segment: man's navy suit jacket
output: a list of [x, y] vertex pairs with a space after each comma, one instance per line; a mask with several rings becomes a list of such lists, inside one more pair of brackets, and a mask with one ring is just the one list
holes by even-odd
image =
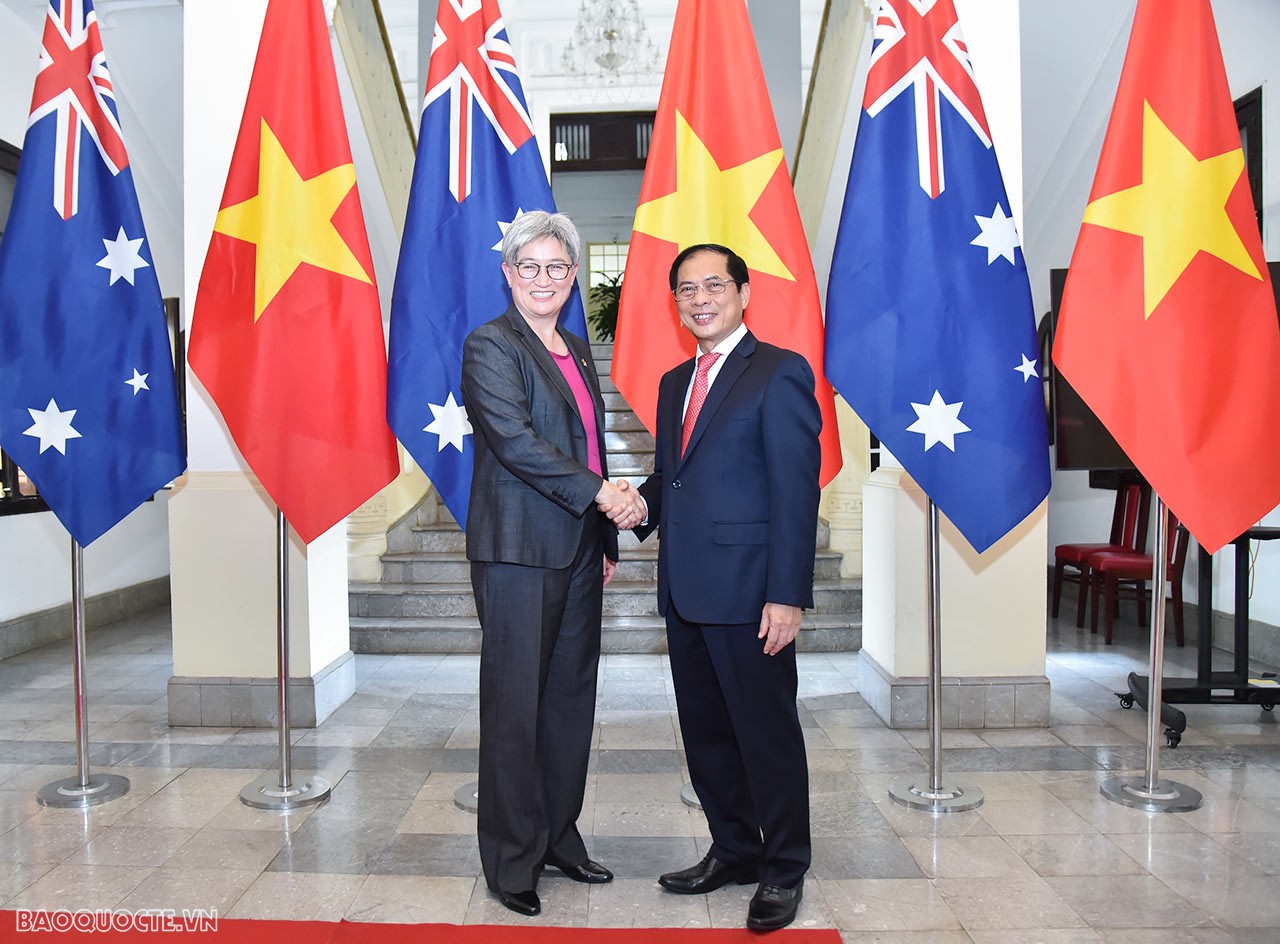
[[660, 527], [658, 602], [664, 616], [672, 603], [685, 621], [705, 625], [758, 623], [765, 602], [811, 608], [819, 490], [821, 416], [814, 394], [814, 375], [802, 355], [757, 340], [749, 331], [724, 361], [704, 403], [683, 459], [679, 454], [684, 400], [696, 362], [692, 359], [664, 374], [659, 387], [654, 473], [639, 487], [649, 507], [649, 522], [635, 531], [641, 539]]

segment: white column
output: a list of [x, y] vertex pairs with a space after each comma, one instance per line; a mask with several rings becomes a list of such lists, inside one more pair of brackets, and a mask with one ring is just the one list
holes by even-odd
[[[802, 83], [801, 41], [799, 0], [747, 0], [750, 19], [782, 145], [789, 169], [794, 166], [805, 92]], [[731, 84], [732, 80], [727, 77], [726, 82]]]
[[[190, 373], [186, 388], [189, 468], [169, 504], [174, 673], [169, 686], [170, 724], [224, 726], [269, 726], [276, 723], [276, 508], [241, 460], [210, 398]], [[200, 274], [234, 147], [266, 7], [265, 0], [187, 0], [184, 9], [184, 308], [189, 325]], [[345, 521], [306, 547], [294, 535], [289, 561], [291, 721], [302, 727], [318, 724], [354, 691], [354, 662], [350, 651], [347, 594], [346, 526]]]

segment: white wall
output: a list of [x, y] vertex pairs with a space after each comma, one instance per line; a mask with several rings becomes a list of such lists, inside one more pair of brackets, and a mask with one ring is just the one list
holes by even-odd
[[[1093, 178], [1126, 49], [1136, 0], [1077, 0], [1069, 4], [1022, 0], [1022, 39], [1025, 218], [1024, 241], [1038, 313], [1049, 309], [1048, 270], [1068, 266]], [[1280, 4], [1267, 0], [1214, 0], [1213, 7], [1233, 98], [1263, 85], [1265, 159], [1264, 172], [1264, 247], [1268, 260], [1280, 259], [1280, 100], [1275, 80], [1280, 77], [1276, 46], [1280, 31]], [[1099, 540], [1109, 529], [1113, 493], [1089, 489], [1086, 472], [1055, 472], [1050, 502], [1049, 548], [1061, 542]], [[1275, 541], [1254, 546], [1258, 550], [1250, 617], [1280, 625], [1280, 546]], [[1214, 610], [1233, 612], [1232, 553], [1226, 552], [1215, 568]], [[1196, 552], [1193, 547], [1185, 577], [1186, 600], [1196, 601]], [[1280, 512], [1272, 511], [1263, 523], [1280, 525]], [[1230, 487], [1230, 469], [1222, 469], [1224, 487]]]
[[[164, 294], [178, 294], [181, 283], [181, 204], [178, 174], [181, 121], [180, 70], [180, 49], [181, 10], [176, 7], [148, 11], [147, 33], [138, 34], [140, 10], [102, 17], [102, 33], [143, 213]], [[5, 565], [0, 571], [0, 622], [57, 606], [70, 600], [70, 537], [51, 512], [0, 518], [0, 548], [6, 549]], [[85, 594], [90, 596], [168, 575], [167, 496], [161, 495], [156, 502], [146, 503], [85, 551]], [[24, 138], [38, 56], [41, 21], [36, 20], [31, 4], [22, 4], [22, 15], [0, 4], [0, 138], [20, 147]], [[141, 117], [132, 106], [134, 91], [146, 99]]]

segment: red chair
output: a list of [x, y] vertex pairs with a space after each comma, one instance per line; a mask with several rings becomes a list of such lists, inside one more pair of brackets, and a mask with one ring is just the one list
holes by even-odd
[[[1121, 596], [1132, 597], [1136, 602], [1139, 624], [1146, 623], [1146, 584], [1153, 579], [1153, 555], [1114, 551], [1101, 551], [1089, 556], [1087, 565], [1091, 578], [1093, 610], [1090, 631], [1096, 634], [1099, 610], [1105, 612], [1105, 644], [1112, 645], [1114, 620]], [[1172, 598], [1176, 646], [1183, 647], [1184, 639], [1182, 582], [1190, 535], [1170, 510], [1168, 517], [1166, 575]]]
[[1091, 554], [1106, 551], [1141, 553], [1146, 547], [1151, 492], [1148, 484], [1135, 474], [1122, 479], [1117, 490], [1109, 539], [1107, 543], [1060, 544], [1055, 549], [1055, 565], [1052, 593], [1052, 618], [1058, 618], [1063, 582], [1074, 582], [1078, 584], [1078, 596], [1076, 626], [1083, 627], [1087, 607], [1089, 584], [1089, 572], [1088, 559]]

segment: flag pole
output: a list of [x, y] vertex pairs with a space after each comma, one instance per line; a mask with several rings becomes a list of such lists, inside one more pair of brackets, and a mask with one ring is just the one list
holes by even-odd
[[86, 686], [86, 655], [83, 574], [83, 547], [72, 537], [71, 573], [72, 581], [72, 635], [75, 715], [76, 723], [77, 775], [48, 783], [37, 792], [37, 799], [42, 806], [61, 808], [82, 808], [106, 802], [124, 795], [130, 790], [130, 782], [127, 777], [116, 775], [91, 775], [89, 768], [88, 731]]
[[288, 576], [288, 523], [282, 511], [277, 509], [277, 670], [279, 774], [265, 773], [241, 789], [240, 798], [245, 805], [260, 809], [287, 811], [320, 802], [329, 796], [332, 787], [325, 778], [312, 774], [301, 776], [302, 782], [296, 785], [292, 782], [289, 710]]
[[927, 577], [929, 584], [928, 615], [928, 669], [927, 708], [930, 739], [930, 759], [929, 780], [926, 786], [917, 785], [912, 778], [904, 778], [891, 784], [889, 794], [893, 801], [911, 808], [936, 813], [962, 812], [977, 809], [984, 801], [982, 790], [972, 785], [945, 784], [942, 778], [941, 732], [942, 724], [941, 699], [941, 671], [939, 513], [932, 499], [927, 499], [928, 530]]
[[1153, 566], [1149, 681], [1147, 695], [1148, 719], [1144, 778], [1115, 777], [1102, 782], [1100, 791], [1107, 799], [1125, 806], [1151, 812], [1185, 812], [1200, 808], [1202, 795], [1191, 787], [1172, 781], [1159, 779], [1160, 737], [1162, 702], [1166, 586], [1167, 582], [1168, 515], [1164, 500], [1157, 494], [1155, 548], [1153, 554]]

